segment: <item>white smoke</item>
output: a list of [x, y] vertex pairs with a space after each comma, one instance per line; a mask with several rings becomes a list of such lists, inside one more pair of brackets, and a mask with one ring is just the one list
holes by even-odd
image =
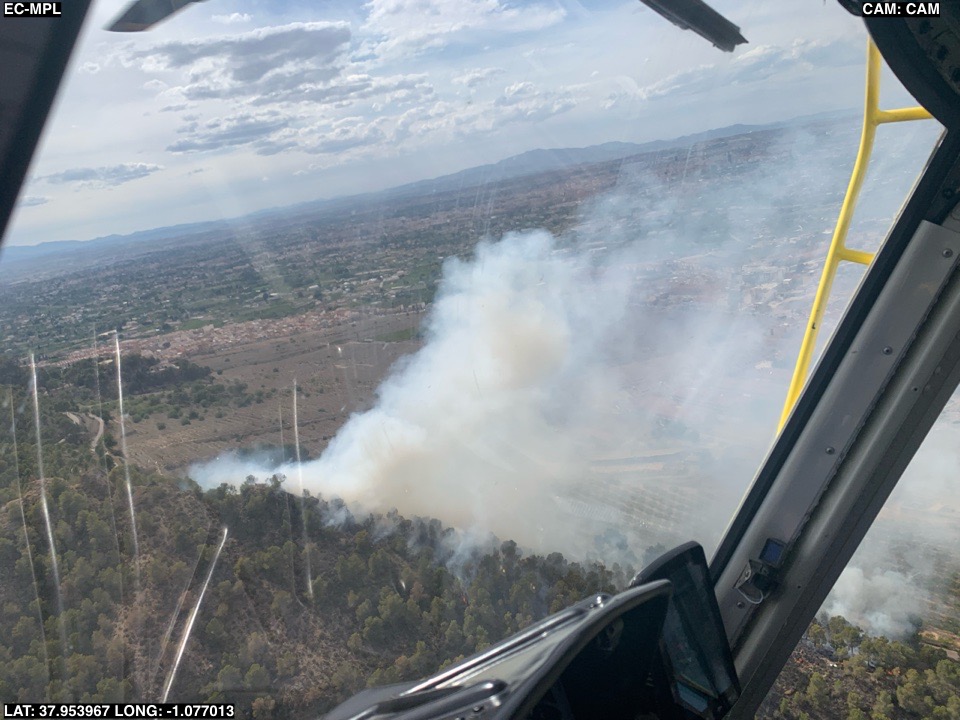
[[[636, 456], [677, 442], [647, 440], [663, 413], [663, 402], [645, 407], [644, 394], [669, 400], [676, 424], [705, 429], [724, 409], [734, 416], [750, 399], [723, 396], [721, 377], [753, 370], [763, 333], [758, 323], [733, 316], [726, 306], [652, 312], [646, 306], [651, 289], [639, 276], [649, 258], [641, 241], [598, 252], [561, 248], [557, 239], [542, 230], [479, 243], [471, 260], [450, 259], [444, 264], [442, 284], [425, 327], [425, 347], [396, 366], [379, 390], [374, 408], [351, 417], [318, 460], [302, 464], [303, 486], [312, 493], [343, 498], [354, 513], [398, 509], [402, 514], [436, 517], [463, 530], [484, 529], [534, 550], [559, 551], [583, 558], [594, 548], [593, 536], [614, 525], [627, 534], [643, 530], [611, 503], [589, 498], [570, 501], [570, 491], [591, 483], [591, 464], [596, 458]], [[741, 488], [724, 488], [725, 478], [699, 478], [704, 494], [690, 496], [689, 517], [676, 516], [670, 529], [678, 539], [689, 533], [710, 544]], [[193, 467], [190, 474], [207, 486], [234, 477], [279, 473], [298, 478], [295, 466], [249, 468], [233, 457]], [[721, 513], [703, 500], [720, 495], [728, 498]], [[770, 434], [770, 423], [760, 426], [758, 456]], [[737, 334], [737, 344], [724, 344], [718, 329]], [[735, 485], [746, 484], [749, 471], [745, 467]]]
[[481, 243], [474, 262], [449, 261], [444, 270], [444, 288], [427, 326], [425, 347], [401, 366], [380, 388], [378, 406], [349, 420], [319, 460], [302, 468], [307, 486], [342, 498], [365, 510], [395, 507], [404, 513], [439, 517], [459, 527], [484, 527], [506, 536], [521, 529], [523, 542], [537, 546], [545, 518], [536, 510], [550, 498], [543, 485], [575, 480], [583, 469], [576, 447], [570, 447], [567, 429], [550, 419], [549, 406], [596, 343], [591, 335], [604, 332], [604, 322], [591, 324], [591, 312], [598, 301], [623, 306], [620, 283], [591, 282], [584, 270], [554, 255], [553, 239], [544, 232], [508, 237], [498, 244]]
[[201, 485], [206, 488], [216, 488], [223, 484], [237, 485], [251, 475], [259, 479], [273, 475], [277, 466], [268, 453], [258, 453], [241, 455], [233, 452], [227, 452], [210, 461], [192, 466], [189, 474], [196, 479], [202, 480]]
[[944, 413], [923, 443], [868, 534], [833, 588], [822, 609], [831, 615], [841, 615], [871, 634], [897, 638], [907, 637], [915, 630], [919, 619], [932, 617], [938, 610], [937, 584], [960, 567], [960, 461], [960, 427], [955, 422], [960, 406], [960, 397], [955, 394]]
[[[483, 529], [537, 550], [559, 550], [583, 557], [583, 534], [571, 534], [570, 506], [563, 502], [569, 488], [588, 482], [590, 461], [605, 454], [637, 454], [653, 414], [632, 406], [629, 383], [663, 384], [660, 379], [636, 377], [636, 368], [616, 357], [633, 354], [645, 333], [664, 335], [664, 328], [641, 319], [629, 306], [640, 301], [636, 267], [643, 256], [636, 244], [598, 255], [560, 250], [551, 234], [539, 231], [505, 236], [500, 242], [480, 242], [471, 261], [450, 260], [445, 263], [442, 285], [425, 328], [425, 347], [399, 364], [379, 389], [377, 406], [348, 420], [321, 457], [302, 466], [303, 486], [313, 493], [342, 497], [355, 512], [397, 509], [403, 514], [435, 517], [464, 530]], [[679, 414], [706, 390], [729, 350], [704, 348], [680, 364], [673, 393]], [[676, 315], [657, 353], [665, 360], [710, 336], [698, 327], [714, 323], [711, 313]], [[298, 478], [295, 466], [253, 467], [232, 456], [192, 468], [191, 474], [208, 485], [253, 474], [260, 476], [277, 472]], [[738, 352], [750, 347], [756, 332], [743, 327]]]
[[830, 616], [839, 615], [871, 634], [897, 639], [906, 637], [915, 629], [917, 619], [921, 617], [924, 609], [924, 590], [918, 585], [917, 580], [895, 570], [875, 568], [866, 571], [858, 566], [851, 565], [845, 569], [836, 583], [822, 609]]
[[[784, 140], [759, 139], [748, 153], [731, 146], [725, 178], [716, 178], [717, 158], [691, 150], [682, 162], [635, 173], [624, 164], [617, 189], [591, 202], [579, 227], [561, 239], [539, 230], [479, 243], [469, 260], [449, 259], [424, 329], [426, 345], [398, 364], [380, 387], [374, 408], [349, 418], [319, 459], [302, 464], [303, 486], [312, 493], [343, 498], [354, 514], [376, 511], [435, 517], [466, 532], [492, 532], [534, 551], [559, 551], [578, 559], [598, 554], [606, 561], [638, 561], [649, 545], [697, 538], [710, 552], [772, 438], [808, 300], [776, 301], [802, 283], [812, 294], [825, 237], [837, 209], [847, 170], [836, 165], [834, 144], [798, 132]], [[216, 461], [191, 468], [191, 475], [206, 486], [216, 478], [282, 473], [296, 479], [296, 467], [225, 469]]]

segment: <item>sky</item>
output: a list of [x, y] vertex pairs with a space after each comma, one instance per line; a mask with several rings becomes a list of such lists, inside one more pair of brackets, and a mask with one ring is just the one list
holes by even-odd
[[[580, 147], [616, 140], [640, 142], [670, 138], [736, 123], [760, 124], [820, 112], [854, 109], [861, 105], [865, 34], [859, 20], [846, 14], [834, 0], [714, 0], [713, 6], [740, 26], [749, 44], [725, 54], [689, 31], [681, 31], [635, 0], [372, 0], [365, 3], [336, 0], [213, 0], [195, 4], [145, 34], [113, 34], [102, 28], [127, 5], [125, 0], [98, 0], [93, 7], [20, 198], [7, 242], [17, 246], [56, 240], [82, 240], [182, 223], [234, 217], [266, 208], [381, 189], [496, 161], [533, 148]], [[889, 76], [884, 95], [895, 104], [911, 101]]]

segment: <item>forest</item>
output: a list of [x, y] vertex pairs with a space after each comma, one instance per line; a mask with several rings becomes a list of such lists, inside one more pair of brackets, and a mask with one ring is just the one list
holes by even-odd
[[[237, 484], [204, 489], [189, 479], [126, 465], [113, 440], [104, 438], [91, 449], [89, 434], [67, 416], [83, 392], [66, 374], [41, 376], [36, 416], [21, 368], [0, 367], [9, 384], [0, 389], [4, 432], [0, 436], [0, 656], [0, 699], [7, 701], [110, 701], [167, 699], [233, 702], [243, 717], [299, 718], [321, 714], [363, 687], [423, 677], [593, 593], [624, 589], [636, 568], [571, 561], [559, 554], [528, 554], [510, 540], [466, 535], [429, 518], [406, 518], [394, 513], [359, 517], [337, 499], [289, 493], [287, 477], [248, 477]], [[840, 617], [815, 620], [761, 709], [760, 717], [805, 720], [811, 718], [960, 720], [960, 664], [918, 635], [899, 641], [870, 636]], [[960, 574], [948, 581], [955, 609], [960, 610]], [[184, 366], [185, 381], [207, 378], [203, 371]], [[147, 367], [141, 380], [145, 387], [158, 388]]]

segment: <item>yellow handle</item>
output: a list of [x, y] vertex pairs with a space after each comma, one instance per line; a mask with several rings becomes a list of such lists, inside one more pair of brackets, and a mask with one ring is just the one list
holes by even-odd
[[880, 110], [879, 103], [881, 56], [875, 44], [868, 38], [865, 104], [863, 124], [859, 148], [853, 170], [832, 237], [812, 307], [778, 427], [778, 432], [782, 429], [794, 407], [806, 382], [817, 339], [838, 267], [841, 260], [869, 265], [874, 254], [846, 248], [845, 241], [866, 173], [872, 150], [878, 124], [930, 119], [931, 115], [922, 107]]

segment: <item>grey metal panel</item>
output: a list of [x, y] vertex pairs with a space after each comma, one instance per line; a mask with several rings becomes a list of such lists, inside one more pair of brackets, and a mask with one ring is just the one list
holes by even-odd
[[59, 21], [55, 19], [31, 18], [0, 18], [0, 67], [4, 68], [0, 75], [0, 106], [9, 111], [22, 108], [35, 81], [39, 58], [50, 38], [50, 29], [52, 24]]
[[5, 157], [12, 142], [14, 142], [16, 122], [23, 110], [24, 103], [35, 78], [37, 59], [47, 40], [47, 31], [45, 26], [31, 21], [33, 19], [0, 19], [0, 68], [4, 68], [0, 75], [0, 158]]
[[783, 586], [757, 614], [739, 654], [744, 667], [752, 671], [739, 703], [729, 718], [751, 718], [812, 617], [844, 569], [916, 451], [960, 381], [960, 276], [955, 273], [936, 308], [862, 433], [856, 447], [849, 454], [795, 549], [794, 558], [783, 579]]
[[[749, 560], [758, 557], [765, 541], [770, 538], [791, 542], [796, 540], [879, 398], [960, 257], [960, 234], [928, 222], [923, 222], [832, 379], [818, 406], [786, 460], [779, 477], [755, 515], [744, 538], [716, 583], [717, 594], [728, 635], [734, 646], [757, 607], [746, 600], [735, 586]], [[738, 652], [738, 671], [747, 680], [756, 668]]]
[[3, 69], [0, 82], [0, 105], [7, 107], [20, 107], [26, 96], [34, 79], [37, 64], [34, 56], [15, 45], [10, 44], [6, 45], [0, 39], [0, 65]]
[[0, 158], [5, 155], [8, 143], [12, 141], [13, 124], [12, 119], [22, 112], [29, 93], [37, 79], [38, 60], [49, 41], [52, 26], [56, 19], [25, 18], [1, 18], [0, 23], [0, 68], [4, 68], [0, 75], [0, 107], [3, 113], [0, 126]]
[[57, 17], [31, 18], [0, 18], [0, 137], [0, 236], [5, 231], [59, 84], [90, 4], [91, 0], [70, 0], [61, 4], [61, 15]]

